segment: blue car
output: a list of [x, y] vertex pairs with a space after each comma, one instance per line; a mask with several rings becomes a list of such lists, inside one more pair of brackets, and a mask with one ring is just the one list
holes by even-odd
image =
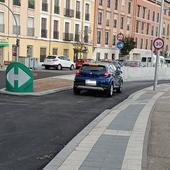
[[123, 79], [121, 75], [121, 71], [120, 70], [116, 70], [115, 66], [111, 63], [90, 63], [88, 64], [84, 64], [77, 72], [74, 81], [73, 91], [75, 95], [80, 94], [81, 89], [82, 90], [90, 90], [101, 91], [105, 93], [107, 95], [105, 96], [111, 97], [115, 89], [117, 92], [121, 92], [123, 84]]

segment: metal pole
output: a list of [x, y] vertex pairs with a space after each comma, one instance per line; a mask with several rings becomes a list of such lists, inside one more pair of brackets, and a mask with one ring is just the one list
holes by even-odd
[[[155, 67], [154, 82], [153, 89], [155, 92], [156, 88], [158, 79], [158, 70], [159, 56], [159, 50], [157, 50], [156, 62]], [[159, 38], [161, 38], [162, 34], [162, 30], [163, 16], [164, 4], [164, 0], [161, 0], [160, 16], [159, 29], [159, 36], [158, 34]]]
[[5, 4], [0, 2], [0, 5], [2, 5], [6, 7], [7, 9], [8, 7], [8, 9], [11, 13], [12, 14], [17, 28], [16, 35], [16, 60], [18, 63], [19, 51], [19, 29], [16, 18], [12, 10]]

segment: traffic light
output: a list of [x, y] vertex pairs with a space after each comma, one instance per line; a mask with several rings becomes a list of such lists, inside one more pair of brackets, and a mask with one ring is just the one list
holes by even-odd
[[18, 48], [20, 44], [20, 40], [18, 39], [16, 39], [16, 45]]

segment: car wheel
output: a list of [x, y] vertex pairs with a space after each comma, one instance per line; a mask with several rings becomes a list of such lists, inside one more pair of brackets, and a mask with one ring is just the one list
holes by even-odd
[[106, 92], [106, 96], [108, 97], [112, 97], [113, 93], [113, 89], [114, 89], [113, 83], [112, 83]]
[[57, 70], [62, 70], [62, 67], [60, 63], [57, 67]]
[[75, 86], [73, 89], [73, 92], [75, 95], [79, 95], [80, 93], [80, 89], [77, 89]]
[[73, 64], [70, 66], [70, 70], [73, 70], [74, 69], [74, 65]]
[[122, 91], [123, 84], [122, 81], [120, 85], [116, 90], [117, 93], [121, 93]]
[[45, 69], [49, 69], [49, 66], [45, 66]]

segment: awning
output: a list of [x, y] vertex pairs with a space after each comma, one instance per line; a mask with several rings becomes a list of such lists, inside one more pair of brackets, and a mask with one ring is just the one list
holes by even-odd
[[8, 42], [0, 42], [0, 47], [4, 47], [9, 46]]

